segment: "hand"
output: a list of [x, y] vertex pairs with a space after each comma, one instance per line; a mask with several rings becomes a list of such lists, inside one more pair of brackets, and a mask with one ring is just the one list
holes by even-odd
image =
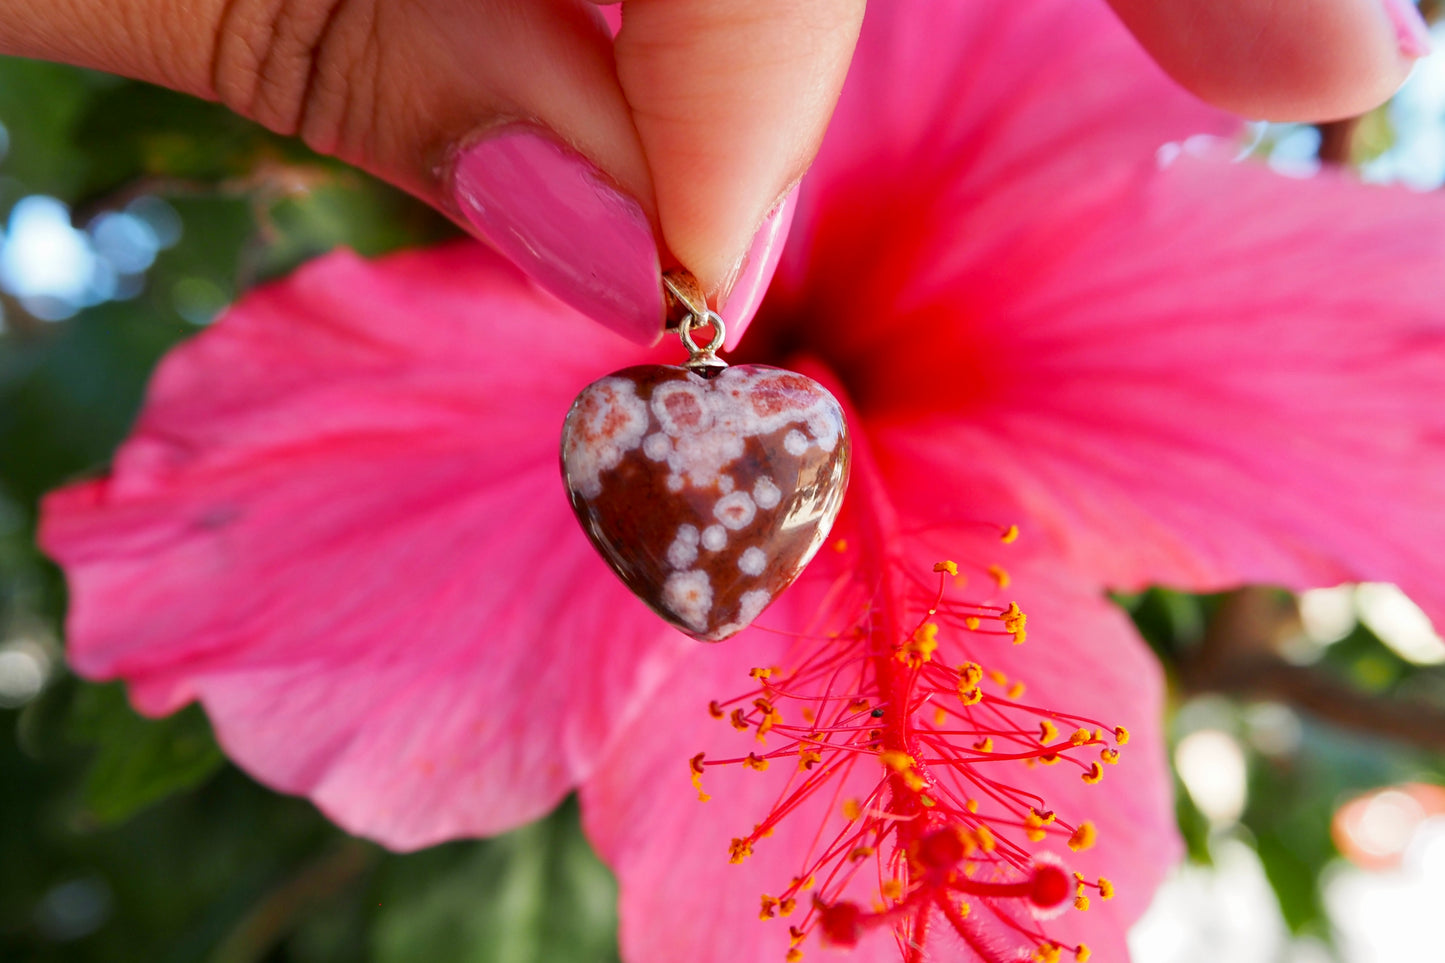
[[[80, 0], [0, 0], [0, 51], [99, 68], [215, 99], [277, 131], [303, 137], [314, 149], [341, 157], [433, 203], [495, 244], [559, 297], [637, 341], [653, 341], [661, 329], [660, 268], [676, 261], [696, 274], [738, 334], [765, 290], [791, 212], [784, 200], [815, 154], [847, 69], [863, 12], [863, 0], [626, 0], [616, 43], [598, 7], [586, 0]], [[1323, 121], [1362, 112], [1389, 97], [1427, 45], [1423, 23], [1408, 0], [1110, 0], [1118, 13], [1174, 79], [1218, 105], [1256, 117]]]

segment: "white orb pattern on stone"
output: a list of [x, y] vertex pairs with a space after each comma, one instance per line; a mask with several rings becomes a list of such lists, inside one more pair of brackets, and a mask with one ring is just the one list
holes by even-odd
[[609, 376], [588, 387], [579, 399], [580, 406], [579, 431], [571, 440], [565, 455], [568, 472], [584, 497], [596, 497], [602, 493], [600, 477], [603, 472], [616, 467], [624, 454], [636, 448], [641, 441], [649, 422], [647, 405], [638, 397], [633, 382]]
[[670, 565], [676, 569], [686, 569], [694, 563], [698, 555], [699, 533], [697, 528], [690, 524], [684, 524], [679, 527], [676, 537], [669, 547], [667, 557]]
[[696, 630], [706, 629], [712, 606], [712, 586], [706, 572], [699, 570], [673, 573], [666, 581], [663, 588], [663, 598], [669, 610], [685, 623]]
[[753, 546], [748, 548], [740, 555], [738, 563], [739, 569], [745, 574], [752, 576], [760, 576], [767, 566], [767, 556], [760, 548]]
[[726, 527], [733, 530], [743, 529], [753, 521], [756, 513], [756, 507], [750, 495], [745, 492], [735, 491], [720, 498], [714, 506], [714, 516]]
[[656, 432], [644, 438], [643, 447], [644, 454], [652, 461], [663, 461], [667, 459], [672, 450], [672, 442], [666, 434], [660, 432]]
[[757, 506], [765, 510], [770, 510], [776, 507], [781, 499], [781, 491], [769, 477], [762, 477], [756, 482], [753, 489], [752, 497]]
[[707, 549], [715, 552], [723, 550], [727, 544], [727, 531], [720, 525], [715, 524], [705, 528], [701, 534], [701, 544]]
[[[690, 485], [697, 487], [717, 486], [724, 495], [731, 490], [723, 480], [726, 468], [743, 455], [747, 437], [772, 433], [790, 425], [804, 425], [806, 432], [796, 427], [785, 436], [784, 446], [789, 453], [801, 457], [813, 443], [829, 453], [836, 447], [838, 435], [825, 399], [806, 405], [793, 404], [785, 389], [768, 395], [772, 408], [760, 411], [753, 392], [772, 383], [785, 384], [798, 376], [782, 371], [746, 371], [730, 367], [709, 381], [690, 371], [686, 379], [658, 385], [647, 403], [638, 398], [632, 383], [622, 378], [605, 378], [586, 389], [579, 400], [581, 411], [579, 444], [571, 444], [566, 454], [567, 469], [586, 498], [600, 494], [600, 474], [619, 465], [622, 456], [640, 444], [647, 459], [666, 463], [671, 471], [666, 487], [675, 493]], [[649, 410], [663, 430], [647, 434]]]

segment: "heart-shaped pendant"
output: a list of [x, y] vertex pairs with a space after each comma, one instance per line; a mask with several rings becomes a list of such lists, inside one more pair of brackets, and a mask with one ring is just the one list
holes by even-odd
[[747, 627], [797, 576], [822, 544], [839, 510], [848, 479], [849, 439], [841, 406], [822, 385], [796, 372], [756, 365], [722, 367], [709, 349], [700, 351], [684, 336], [695, 357], [688, 367], [645, 365], [617, 371], [582, 390], [567, 416], [562, 437], [562, 470], [573, 508], [590, 540], [627, 586], [665, 620], [699, 641], [719, 641]]

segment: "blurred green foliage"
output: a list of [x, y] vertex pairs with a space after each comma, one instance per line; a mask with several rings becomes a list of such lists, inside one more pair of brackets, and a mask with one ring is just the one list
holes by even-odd
[[[454, 229], [435, 213], [382, 184], [203, 103], [151, 87], [51, 65], [0, 59], [0, 119], [9, 138], [0, 169], [0, 222], [21, 197], [46, 193], [68, 203], [77, 224], [146, 195], [164, 199], [179, 218], [181, 243], [161, 251], [135, 297], [98, 304], [63, 322], [39, 321], [6, 297], [0, 347], [0, 644], [24, 642], [51, 664], [44, 692], [23, 707], [0, 710], [0, 960], [273, 963], [354, 960], [507, 963], [615, 960], [615, 884], [581, 838], [575, 805], [507, 836], [397, 856], [345, 835], [304, 802], [270, 793], [226, 763], [197, 708], [163, 720], [145, 720], [129, 709], [120, 686], [85, 683], [67, 674], [60, 659], [64, 585], [33, 544], [37, 500], [46, 490], [105, 465], [139, 407], [146, 379], [159, 358], [245, 288], [339, 244], [370, 254], [447, 237]], [[1215, 828], [1180, 787], [1179, 820], [1194, 859], [1206, 861], [1219, 831], [1243, 836], [1257, 848], [1291, 927], [1327, 936], [1319, 895], [1320, 872], [1336, 856], [1329, 830], [1332, 810], [1354, 791], [1409, 779], [1441, 780], [1441, 759], [1414, 747], [1350, 732], [1302, 715], [1299, 740], [1286, 751], [1265, 751], [1251, 740], [1247, 700], [1222, 701], [1211, 723], [1233, 730], [1249, 752], [1249, 803], [1238, 826]], [[1122, 601], [1183, 691], [1183, 673], [1202, 645], [1221, 600], [1153, 589]], [[1369, 692], [1401, 692], [1441, 700], [1439, 675], [1401, 659], [1362, 628], [1323, 652], [1318, 668]], [[1370, 150], [1386, 136], [1375, 117]]]

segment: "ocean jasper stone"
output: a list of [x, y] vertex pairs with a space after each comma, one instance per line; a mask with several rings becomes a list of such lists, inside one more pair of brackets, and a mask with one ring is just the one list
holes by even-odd
[[572, 507], [592, 543], [629, 588], [663, 618], [696, 640], [719, 641], [746, 627], [794, 580], [822, 544], [840, 508], [848, 480], [849, 441], [841, 406], [825, 388], [802, 374], [764, 366], [742, 365], [699, 373], [680, 367], [649, 365], [623, 369], [583, 389], [567, 416], [562, 435], [562, 468]]

